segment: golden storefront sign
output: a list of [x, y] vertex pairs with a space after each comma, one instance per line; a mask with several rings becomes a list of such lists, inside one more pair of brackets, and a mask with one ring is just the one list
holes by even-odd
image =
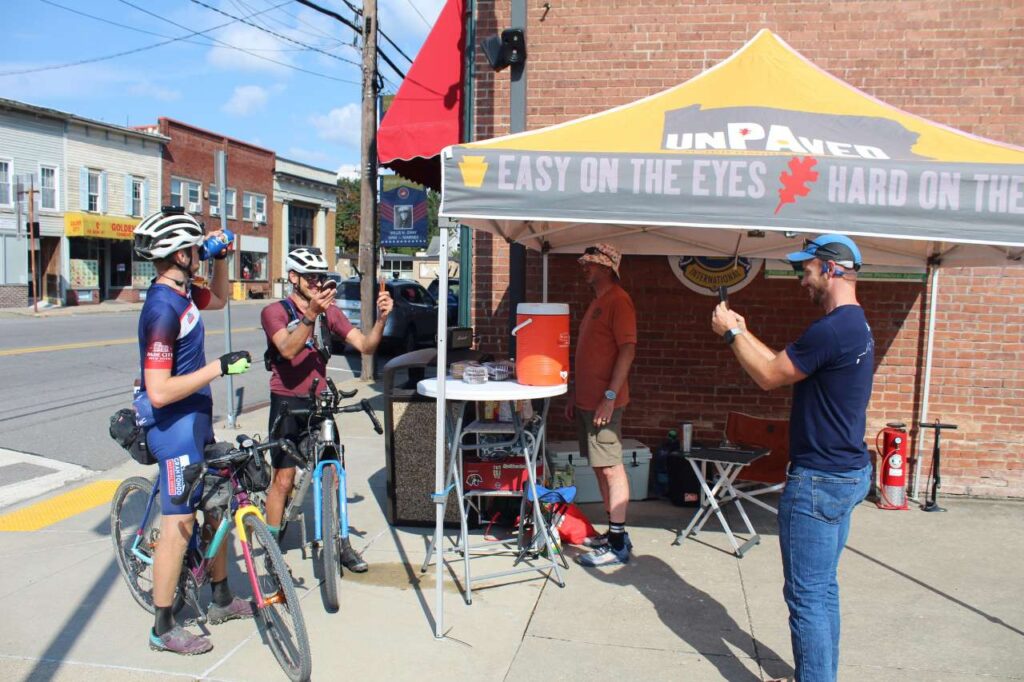
[[65, 237], [86, 237], [112, 239], [133, 239], [133, 230], [140, 221], [136, 218], [121, 216], [112, 216], [78, 212], [69, 212], [64, 215]]

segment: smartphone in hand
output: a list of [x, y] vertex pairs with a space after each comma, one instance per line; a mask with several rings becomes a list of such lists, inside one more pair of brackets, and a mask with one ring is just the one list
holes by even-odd
[[718, 288], [719, 298], [721, 303], [725, 303], [728, 308], [728, 286], [721, 286]]
[[323, 292], [336, 290], [337, 286], [337, 282], [333, 279], [325, 280], [319, 289]]

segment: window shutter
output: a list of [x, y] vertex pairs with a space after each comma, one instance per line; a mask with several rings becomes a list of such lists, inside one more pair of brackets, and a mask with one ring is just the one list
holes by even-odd
[[133, 179], [131, 174], [125, 174], [124, 179], [124, 210], [123, 215], [128, 216], [133, 215], [132, 210]]
[[100, 213], [107, 213], [107, 189], [108, 185], [107, 180], [107, 173], [104, 171], [100, 173], [99, 182], [99, 198], [98, 207]]
[[79, 194], [80, 210], [84, 211], [88, 210], [88, 191], [89, 173], [87, 167], [82, 167], [80, 170], [80, 181]]

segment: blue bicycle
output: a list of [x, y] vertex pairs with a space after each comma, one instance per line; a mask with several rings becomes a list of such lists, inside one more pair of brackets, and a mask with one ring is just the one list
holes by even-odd
[[[302, 554], [305, 559], [307, 546], [314, 548], [323, 579], [323, 596], [327, 609], [333, 612], [339, 608], [338, 581], [341, 571], [341, 549], [348, 545], [349, 531], [347, 505], [347, 489], [343, 445], [339, 442], [337, 425], [333, 416], [342, 413], [366, 412], [377, 434], [383, 434], [383, 429], [376, 417], [368, 400], [345, 406], [339, 407], [340, 400], [354, 397], [358, 391], [339, 391], [331, 379], [327, 377], [323, 391], [316, 393], [320, 380], [314, 379], [310, 392], [311, 409], [289, 409], [285, 404], [271, 428], [271, 437], [277, 438], [282, 420], [289, 416], [307, 418], [306, 436], [299, 445], [299, 453], [304, 463], [297, 475], [299, 479], [294, 491], [283, 512], [279, 537], [283, 539], [291, 521], [298, 521], [302, 539]], [[313, 487], [314, 513], [314, 539], [308, 543], [303, 507], [311, 482]]]

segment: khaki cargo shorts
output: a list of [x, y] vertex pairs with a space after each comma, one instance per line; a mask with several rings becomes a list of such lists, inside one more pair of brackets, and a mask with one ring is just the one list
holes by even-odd
[[581, 455], [588, 457], [590, 465], [594, 467], [605, 467], [618, 465], [623, 463], [623, 452], [621, 432], [621, 423], [623, 408], [614, 409], [610, 422], [602, 427], [595, 427], [593, 423], [594, 411], [583, 410], [577, 407], [575, 411], [576, 418], [577, 434]]

